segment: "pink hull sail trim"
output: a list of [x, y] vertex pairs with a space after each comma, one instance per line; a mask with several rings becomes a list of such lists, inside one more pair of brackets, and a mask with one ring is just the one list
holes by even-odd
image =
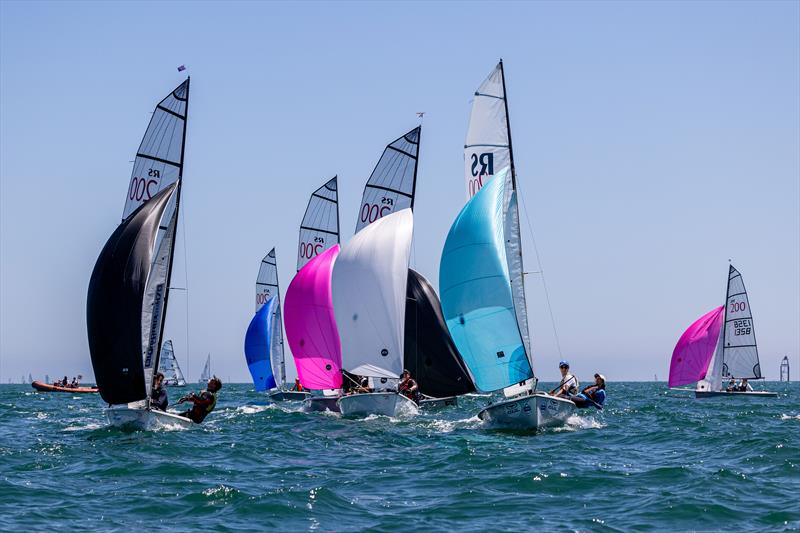
[[300, 269], [290, 284], [286, 293], [284, 305], [284, 314], [286, 333], [294, 358], [300, 382], [304, 388], [318, 390], [340, 388], [342, 384], [341, 365], [341, 345], [334, 315], [331, 288], [331, 277], [334, 263], [341, 247], [337, 244], [312, 259]]
[[674, 387], [696, 382], [705, 378], [711, 360], [714, 354], [718, 340], [722, 322], [724, 306], [720, 306], [702, 316], [689, 327], [680, 338], [673, 352], [670, 368], [669, 381], [669, 387]]

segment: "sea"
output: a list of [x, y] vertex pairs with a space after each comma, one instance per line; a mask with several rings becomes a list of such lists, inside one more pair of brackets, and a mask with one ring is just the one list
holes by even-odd
[[[101, 398], [95, 394], [38, 393], [28, 385], [0, 385], [0, 531], [65, 529], [94, 530], [249, 531], [464, 531], [793, 531], [800, 530], [800, 383], [763, 383], [758, 386], [781, 393], [777, 399], [722, 398], [697, 400], [679, 391], [668, 391], [665, 383], [611, 383], [605, 411], [584, 410], [565, 427], [536, 433], [495, 431], [485, 428], [475, 414], [488, 399], [479, 395], [460, 398], [459, 406], [406, 419], [379, 417], [351, 421], [329, 413], [302, 413], [299, 405], [272, 404], [246, 384], [225, 384], [215, 411], [200, 425], [188, 430], [124, 431], [107, 427]], [[169, 389], [171, 400], [191, 390]]]

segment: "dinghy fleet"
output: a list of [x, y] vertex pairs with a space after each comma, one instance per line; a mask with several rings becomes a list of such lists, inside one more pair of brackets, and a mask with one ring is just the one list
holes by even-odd
[[[244, 336], [244, 355], [255, 389], [276, 402], [301, 402], [305, 411], [332, 411], [348, 417], [415, 415], [419, 410], [454, 406], [462, 394], [496, 393], [476, 415], [490, 427], [528, 430], [565, 424], [577, 407], [570, 398], [539, 392], [528, 322], [519, 213], [518, 177], [515, 166], [503, 64], [501, 60], [475, 91], [464, 149], [465, 203], [446, 236], [439, 265], [439, 295], [423, 275], [409, 267], [415, 223], [413, 214], [422, 134], [420, 125], [388, 143], [367, 181], [356, 217], [355, 233], [345, 244], [340, 241], [339, 178], [335, 175], [312, 192], [299, 226], [296, 272], [284, 294], [283, 309], [278, 278], [278, 253], [273, 247], [260, 262], [255, 286], [255, 310]], [[114, 230], [96, 261], [87, 294], [87, 325], [92, 364], [110, 423], [148, 428], [170, 423], [189, 428], [192, 420], [151, 407], [150, 396], [159, 368], [170, 386], [186, 385], [170, 340], [162, 340], [167, 313], [181, 195], [190, 82], [188, 78], [157, 105], [136, 156], [120, 225]], [[727, 394], [721, 380], [730, 376], [755, 379], [761, 378], [749, 305], [740, 274], [731, 266], [726, 304], [695, 321], [677, 344], [670, 369], [670, 387], [697, 382], [697, 397]], [[284, 331], [298, 375], [293, 385], [287, 383]], [[409, 382], [400, 382], [405, 370], [413, 377], [420, 395], [400, 392]], [[209, 354], [204, 371], [205, 380], [212, 379]]]

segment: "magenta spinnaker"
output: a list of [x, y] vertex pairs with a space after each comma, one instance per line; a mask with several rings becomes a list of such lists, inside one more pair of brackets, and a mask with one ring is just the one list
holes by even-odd
[[284, 305], [284, 314], [287, 339], [291, 348], [300, 381], [304, 388], [317, 390], [340, 388], [342, 384], [341, 365], [341, 346], [333, 309], [331, 286], [332, 269], [341, 247], [337, 244], [312, 259], [299, 270], [290, 284], [286, 293]]
[[711, 360], [717, 344], [722, 323], [724, 306], [720, 306], [702, 316], [687, 329], [680, 338], [673, 352], [670, 368], [669, 381], [669, 387], [674, 387], [696, 382], [705, 378]]

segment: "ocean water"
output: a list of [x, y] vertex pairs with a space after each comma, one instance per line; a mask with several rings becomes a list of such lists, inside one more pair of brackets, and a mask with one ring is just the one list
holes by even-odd
[[[23, 385], [0, 385], [0, 530], [42, 530], [55, 525], [91, 530], [162, 528], [181, 531], [234, 530], [406, 531], [419, 527], [431, 531], [642, 531], [675, 530], [718, 531], [743, 528], [771, 531], [800, 530], [800, 383], [767, 383], [767, 388], [781, 392], [778, 399], [693, 399], [668, 396], [663, 383], [611, 383], [607, 409], [601, 413], [588, 410], [571, 420], [569, 427], [532, 434], [485, 430], [475, 414], [486, 398], [468, 397], [457, 408], [404, 419], [345, 420], [330, 414], [304, 414], [296, 407], [270, 404], [246, 385], [225, 385], [217, 409], [203, 425], [189, 430], [125, 432], [105, 427], [102, 400], [96, 395], [38, 393]], [[171, 389], [173, 399], [188, 389]]]

